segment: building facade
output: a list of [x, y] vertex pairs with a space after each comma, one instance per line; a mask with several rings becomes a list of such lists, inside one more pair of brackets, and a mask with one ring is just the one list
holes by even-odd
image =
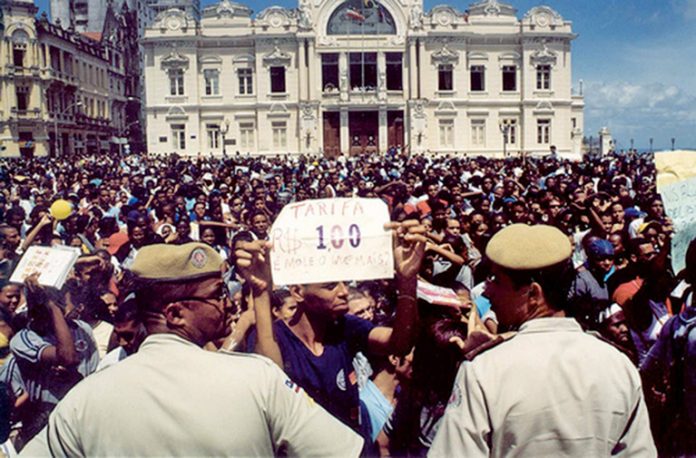
[[144, 38], [147, 131], [147, 148], [150, 153], [215, 154], [240, 152], [256, 154], [321, 153], [330, 156], [384, 151], [393, 145], [415, 152], [488, 154], [547, 153], [553, 145], [559, 154], [580, 154], [583, 135], [583, 96], [572, 91], [571, 43], [576, 37], [569, 22], [548, 6], [535, 7], [519, 19], [513, 6], [492, 0], [472, 4], [465, 12], [450, 6], [438, 6], [424, 13], [422, 0], [302, 0], [296, 9], [269, 7], [254, 17], [249, 7], [226, 0], [203, 9], [200, 20], [176, 8], [161, 12], [147, 31]]
[[32, 0], [6, 0], [2, 6], [5, 34], [0, 54], [0, 156], [69, 155], [76, 153], [107, 153], [122, 149], [129, 144], [128, 137], [139, 133], [130, 131], [129, 122], [133, 122], [138, 130], [139, 102], [132, 106], [131, 92], [134, 77], [129, 74], [129, 63], [123, 45], [133, 40], [126, 23], [113, 18], [108, 21], [103, 33], [92, 38], [49, 22], [45, 14], [36, 20], [37, 9]]

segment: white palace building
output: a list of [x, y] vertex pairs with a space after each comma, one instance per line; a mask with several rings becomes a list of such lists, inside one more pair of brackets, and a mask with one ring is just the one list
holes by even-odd
[[583, 134], [583, 97], [572, 90], [571, 42], [576, 38], [570, 23], [548, 6], [534, 7], [519, 20], [515, 7], [495, 0], [478, 1], [463, 12], [445, 4], [424, 12], [422, 0], [301, 0], [296, 10], [273, 6], [254, 16], [248, 6], [226, 0], [202, 10], [200, 21], [175, 8], [161, 12], [144, 37], [146, 98], [147, 146], [149, 153], [176, 153], [184, 155], [250, 153], [254, 154], [321, 153], [328, 156], [382, 152], [395, 145], [416, 152], [485, 154], [547, 153], [554, 145], [560, 154], [580, 154]]

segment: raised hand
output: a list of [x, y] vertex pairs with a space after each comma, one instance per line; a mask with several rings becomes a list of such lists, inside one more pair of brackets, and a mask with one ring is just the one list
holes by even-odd
[[241, 275], [250, 285], [255, 295], [270, 290], [272, 286], [272, 282], [269, 253], [270, 243], [266, 241], [257, 240], [250, 242], [239, 242], [235, 251], [236, 263]]
[[391, 229], [393, 236], [395, 269], [398, 278], [405, 279], [415, 279], [420, 269], [422, 261], [424, 256], [427, 239], [425, 235], [427, 231], [425, 227], [415, 220], [410, 220], [400, 223], [394, 222], [386, 224], [384, 229]]

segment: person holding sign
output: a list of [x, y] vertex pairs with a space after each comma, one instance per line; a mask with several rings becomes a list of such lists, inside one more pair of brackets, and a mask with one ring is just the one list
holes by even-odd
[[345, 282], [350, 275], [359, 276], [359, 272], [337, 271], [337, 281], [289, 285], [289, 289], [297, 304], [296, 314], [289, 322], [273, 321], [271, 311], [271, 293], [273, 286], [269, 256], [270, 244], [261, 240], [242, 244], [236, 253], [238, 266], [242, 275], [251, 286], [256, 317], [256, 344], [249, 347], [256, 352], [272, 359], [315, 400], [335, 416], [367, 437], [359, 422], [360, 417], [358, 385], [351, 361], [358, 352], [403, 356], [411, 351], [417, 331], [418, 314], [416, 297], [417, 277], [425, 251], [425, 228], [416, 221], [407, 221], [402, 223], [390, 223], [385, 228], [392, 231], [394, 267], [398, 292], [397, 308], [393, 327], [376, 327], [368, 321], [348, 315], [348, 289]]

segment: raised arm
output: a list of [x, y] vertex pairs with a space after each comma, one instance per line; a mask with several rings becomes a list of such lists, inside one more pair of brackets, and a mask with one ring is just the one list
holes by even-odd
[[258, 240], [251, 242], [241, 242], [235, 253], [237, 260], [237, 265], [243, 278], [249, 283], [252, 293], [253, 305], [256, 321], [257, 337], [256, 346], [254, 352], [270, 358], [283, 370], [283, 361], [280, 349], [273, 332], [273, 317], [271, 309], [271, 297], [272, 281], [270, 267], [269, 242]]
[[79, 362], [77, 353], [75, 349], [73, 338], [62, 311], [55, 303], [46, 296], [45, 292], [38, 282], [38, 274], [33, 274], [24, 281], [28, 291], [27, 298], [27, 303], [29, 308], [44, 307], [51, 320], [54, 334], [56, 338], [56, 344], [46, 347], [40, 354], [40, 358], [42, 362], [69, 367], [74, 366]]
[[396, 279], [396, 286], [398, 291], [395, 321], [392, 328], [384, 327], [376, 327], [369, 333], [368, 342], [371, 351], [380, 354], [387, 354], [404, 355], [410, 352], [416, 338], [418, 327], [418, 312], [416, 295], [417, 291], [417, 277], [424, 256], [426, 240], [424, 227], [414, 220], [401, 223], [390, 223], [387, 228], [392, 230], [394, 243], [394, 256]]

